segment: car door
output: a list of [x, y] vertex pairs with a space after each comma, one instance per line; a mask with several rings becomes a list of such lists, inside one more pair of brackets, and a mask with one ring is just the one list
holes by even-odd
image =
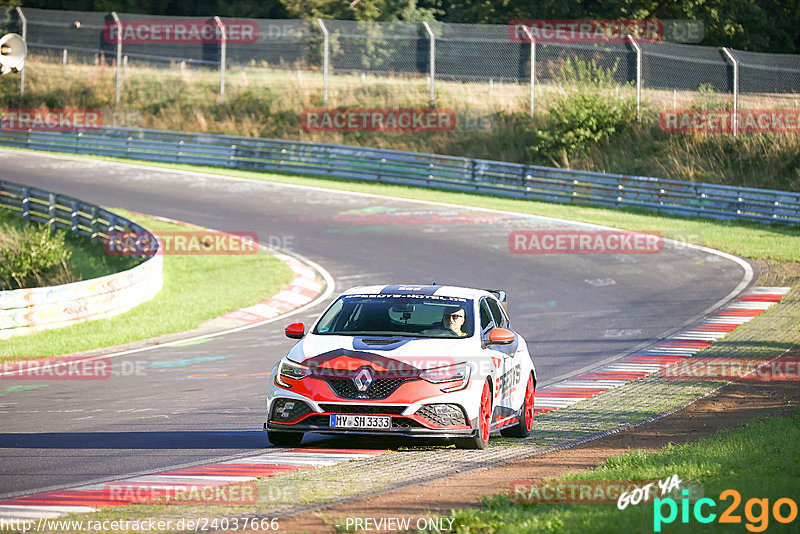
[[[508, 345], [491, 345], [483, 344], [496, 369], [495, 374], [493, 388], [495, 395], [495, 406], [493, 414], [493, 424], [498, 423], [502, 424], [503, 420], [514, 413], [520, 404], [519, 384], [522, 370], [516, 356], [518, 341], [516, 340]], [[483, 341], [488, 340], [489, 332], [494, 328], [508, 328], [508, 320], [497, 301], [489, 297], [483, 297], [480, 302], [481, 334]]]

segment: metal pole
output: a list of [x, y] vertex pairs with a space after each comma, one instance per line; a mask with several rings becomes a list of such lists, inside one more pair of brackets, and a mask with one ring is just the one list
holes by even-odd
[[535, 108], [535, 75], [536, 57], [535, 59], [536, 45], [535, 40], [531, 32], [527, 26], [522, 26], [530, 41], [530, 65], [531, 63], [530, 72], [530, 116], [533, 117]]
[[118, 33], [116, 56], [116, 74], [115, 97], [115, 106], [119, 105], [120, 96], [122, 79], [122, 52], [123, 28], [120, 20], [116, 13], [112, 10], [111, 14], [117, 27]]
[[323, 103], [327, 103], [328, 98], [329, 68], [329, 33], [321, 18], [316, 18], [317, 22], [323, 34]]
[[722, 47], [723, 52], [733, 65], [733, 106], [732, 129], [734, 137], [738, 135], [738, 115], [739, 79], [739, 63], [727, 47]]
[[429, 37], [430, 42], [429, 59], [429, 69], [430, 85], [429, 89], [430, 93], [429, 100], [430, 109], [435, 107], [435, 37], [430, 26], [427, 21], [423, 21], [423, 24]]
[[226, 46], [227, 42], [226, 31], [221, 19], [215, 15], [214, 20], [220, 30], [220, 100], [224, 102], [225, 96], [225, 83], [226, 61]]
[[637, 55], [636, 64], [636, 89], [637, 111], [637, 122], [641, 117], [641, 93], [642, 79], [641, 81], [642, 73], [642, 52], [641, 48], [630, 33], [627, 37], [635, 50]]
[[[22, 24], [22, 39], [27, 43], [27, 20], [21, 8], [22, 7], [15, 7]], [[20, 95], [21, 99], [24, 95], [25, 79], [25, 64], [23, 63], [20, 72]]]
[[62, 54], [62, 73], [66, 72], [67, 63], [68, 59], [68, 49], [64, 48]]

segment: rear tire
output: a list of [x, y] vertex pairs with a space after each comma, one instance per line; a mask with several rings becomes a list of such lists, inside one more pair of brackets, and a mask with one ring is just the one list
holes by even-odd
[[301, 432], [288, 432], [268, 431], [267, 434], [268, 439], [272, 445], [279, 447], [293, 447], [297, 446], [301, 443], [304, 434]]
[[468, 438], [454, 438], [453, 441], [457, 449], [477, 449], [482, 450], [486, 448], [489, 438], [492, 412], [491, 407], [491, 390], [487, 381], [484, 385], [481, 398], [481, 403], [478, 421], [479, 427], [476, 435]]
[[505, 428], [500, 431], [502, 436], [507, 437], [520, 438], [524, 438], [529, 436], [532, 425], [534, 414], [535, 385], [533, 381], [533, 376], [529, 374], [529, 378], [527, 383], [525, 396], [518, 423], [511, 427]]

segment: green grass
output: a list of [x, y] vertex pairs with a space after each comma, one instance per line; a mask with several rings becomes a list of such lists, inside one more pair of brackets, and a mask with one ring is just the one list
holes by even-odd
[[[71, 326], [13, 338], [0, 342], [4, 356], [16, 359], [27, 359], [82, 351], [132, 342], [170, 333], [180, 332], [194, 328], [208, 320], [233, 310], [259, 302], [278, 292], [294, 278], [294, 272], [279, 259], [263, 251], [253, 255], [164, 255], [164, 287], [154, 298], [116, 317], [91, 321]], [[114, 210], [154, 232], [176, 230], [185, 231], [186, 227], [164, 222], [150, 217], [135, 215], [123, 210]]]
[[[767, 532], [798, 532], [799, 519], [788, 525], [781, 524], [770, 517], [762, 523], [758, 507], [751, 508], [755, 516], [751, 521], [745, 515], [745, 505], [750, 498], [769, 499], [770, 513], [775, 500], [787, 497], [797, 503], [800, 484], [800, 457], [796, 448], [800, 440], [800, 414], [792, 418], [774, 418], [752, 422], [742, 427], [723, 431], [707, 439], [679, 446], [670, 445], [654, 453], [636, 451], [608, 459], [593, 471], [569, 475], [558, 480], [582, 480], [635, 481], [665, 479], [677, 473], [681, 480], [701, 483], [705, 497], [718, 502], [712, 512], [718, 516], [732, 503], [731, 498], [720, 499], [720, 493], [727, 489], [737, 490], [743, 499], [733, 514], [741, 516], [742, 524], [726, 525], [715, 521], [706, 525], [699, 524], [690, 512], [688, 524], [681, 524], [680, 500], [678, 516], [672, 524], [663, 526], [662, 532], [744, 532], [747, 524], [757, 527], [768, 525]], [[505, 492], [484, 499], [485, 509], [472, 508], [455, 511], [451, 515], [461, 534], [481, 533], [486, 534], [540, 532], [578, 533], [593, 532], [654, 532], [654, 503], [635, 505], [619, 511], [615, 504], [515, 504]], [[788, 507], [784, 505], [782, 514], [788, 515]], [[665, 504], [662, 511], [667, 516], [669, 510]]]
[[[67, 231], [58, 230], [66, 234], [65, 242], [71, 253], [66, 261], [66, 271], [58, 266], [42, 274], [42, 285], [55, 285], [100, 277], [130, 268], [137, 264], [138, 260], [129, 256], [114, 256], [105, 254], [102, 243], [93, 243], [86, 237], [73, 235]], [[0, 244], [35, 226], [42, 226], [35, 223], [27, 222], [11, 210], [0, 208]]]

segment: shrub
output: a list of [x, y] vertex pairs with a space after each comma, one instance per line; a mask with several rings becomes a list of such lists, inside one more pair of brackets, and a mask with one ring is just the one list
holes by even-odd
[[66, 260], [71, 256], [65, 242], [66, 232], [52, 232], [46, 225], [28, 227], [19, 233], [12, 232], [4, 246], [0, 247], [0, 289], [16, 289], [41, 285], [43, 276], [55, 269], [62, 268], [66, 271]]
[[533, 144], [528, 148], [534, 159], [543, 159], [549, 162], [556, 162], [571, 157], [586, 155], [594, 145], [617, 134], [630, 129], [636, 120], [636, 101], [631, 98], [618, 100], [608, 99], [604, 94], [581, 92], [572, 94], [549, 108], [549, 116], [545, 128], [536, 132]]

